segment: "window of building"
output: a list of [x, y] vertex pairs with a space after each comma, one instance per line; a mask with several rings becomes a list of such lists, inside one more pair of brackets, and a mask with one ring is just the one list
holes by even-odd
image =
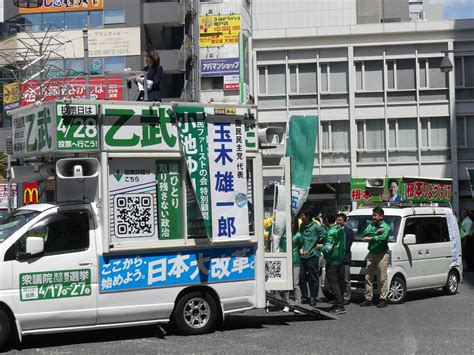
[[398, 119], [388, 119], [388, 130], [389, 128], [388, 136], [389, 158], [389, 162], [394, 161], [417, 161], [417, 118], [400, 118]]
[[399, 60], [393, 60], [387, 61], [387, 71], [388, 89], [401, 90], [408, 90], [415, 89], [415, 59], [401, 59]]
[[89, 12], [89, 27], [92, 28], [98, 28], [103, 26], [103, 12], [101, 11], [93, 11]]
[[461, 57], [455, 57], [455, 69], [456, 87], [474, 87], [474, 56], [465, 56]]
[[31, 14], [27, 15], [22, 15], [22, 21], [24, 22], [25, 26], [25, 30], [34, 32], [41, 31], [43, 27], [42, 26], [42, 15], [40, 14]]
[[125, 13], [124, 9], [118, 9], [116, 10], [104, 10], [104, 24], [120, 24], [125, 23]]
[[42, 21], [43, 27], [43, 31], [54, 31], [58, 29], [64, 29], [65, 23], [65, 17], [64, 13], [59, 12], [61, 13], [44, 13], [43, 16]]
[[355, 63], [356, 71], [356, 91], [383, 91], [383, 61], [364, 61]]
[[307, 63], [309, 64], [303, 64], [289, 65], [290, 87], [290, 93], [317, 93], [317, 69], [316, 64]]
[[374, 120], [361, 120], [357, 121], [357, 146], [358, 156], [357, 161], [361, 163], [380, 162], [385, 161], [385, 123], [383, 119], [376, 119]]
[[276, 95], [282, 95], [286, 94], [286, 84], [285, 65], [271, 65], [267, 66], [262, 66], [258, 68], [259, 76], [259, 94]]
[[326, 63], [320, 64], [321, 76], [321, 92], [326, 93], [347, 93], [348, 89], [348, 66], [346, 62], [335, 62], [331, 63]]
[[222, 90], [224, 86], [223, 81], [223, 77], [203, 77], [205, 78], [201, 78], [201, 90], [205, 91]]
[[126, 66], [126, 62], [125, 57], [106, 57], [105, 60], [105, 71], [122, 71], [124, 70]]
[[442, 58], [432, 58], [430, 59], [420, 59], [419, 62], [420, 88], [447, 88], [448, 78], [448, 73], [443, 73], [440, 69], [441, 62]]
[[474, 116], [462, 116], [457, 118], [457, 136], [458, 152], [458, 156], [459, 160], [474, 160], [474, 134], [471, 133], [474, 132]]
[[350, 150], [349, 143], [349, 132], [350, 128], [349, 121], [327, 121], [321, 122], [322, 140], [322, 160], [323, 164], [345, 164], [349, 163], [349, 154]]
[[85, 64], [84, 59], [67, 59], [66, 62], [66, 70], [69, 71], [69, 75], [84, 75], [85, 73]]
[[65, 15], [65, 29], [81, 29], [87, 27], [88, 23], [88, 12], [84, 11], [73, 11], [71, 12], [66, 12]]
[[450, 159], [449, 152], [450, 154], [450, 139], [449, 118], [445, 117], [438, 117], [434, 118], [421, 118], [421, 148], [422, 160], [429, 161], [446, 161]]

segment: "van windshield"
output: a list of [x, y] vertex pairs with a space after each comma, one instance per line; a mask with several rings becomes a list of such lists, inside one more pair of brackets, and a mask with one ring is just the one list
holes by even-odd
[[[372, 222], [372, 216], [366, 215], [368, 216], [349, 216], [347, 223], [347, 226], [353, 230], [354, 234], [354, 241], [362, 241], [364, 231], [367, 225]], [[389, 242], [395, 242], [398, 234], [399, 226], [400, 228], [401, 217], [397, 216], [385, 216], [383, 220], [391, 226], [391, 234], [389, 237]]]
[[0, 219], [0, 243], [1, 243], [10, 237], [14, 233], [32, 219], [40, 213], [36, 211], [26, 210], [16, 210], [11, 213], [1, 218]]

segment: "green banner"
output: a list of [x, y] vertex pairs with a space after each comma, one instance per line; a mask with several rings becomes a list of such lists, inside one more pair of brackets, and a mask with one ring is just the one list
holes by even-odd
[[157, 163], [157, 186], [158, 202], [159, 240], [176, 239], [183, 239], [183, 221], [182, 192], [181, 165], [179, 161], [173, 160], [159, 160]]
[[381, 178], [351, 178], [351, 200], [362, 204], [365, 202], [403, 202], [426, 203], [434, 203], [451, 202], [452, 198], [452, 182], [449, 180], [418, 178], [392, 177], [385, 177]]
[[291, 158], [291, 184], [300, 187], [308, 187], [312, 184], [312, 179], [318, 131], [318, 116], [291, 116], [289, 127], [289, 134], [287, 146], [286, 156]]
[[194, 190], [196, 198], [200, 207], [207, 233], [210, 239], [212, 235], [211, 218], [210, 178], [207, 137], [208, 135], [204, 109], [203, 107], [176, 107], [176, 113], [178, 120], [179, 139], [181, 144], [181, 148], [185, 157], [188, 170]]
[[91, 269], [81, 269], [79, 270], [69, 270], [51, 271], [31, 273], [23, 273], [19, 275], [20, 295], [21, 301], [30, 301], [47, 300], [59, 298], [68, 298], [86, 296], [92, 295], [91, 284]]

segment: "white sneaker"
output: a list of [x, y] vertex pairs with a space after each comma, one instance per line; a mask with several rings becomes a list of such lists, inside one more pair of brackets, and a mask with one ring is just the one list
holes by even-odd
[[294, 312], [294, 314], [302, 314], [304, 313], [300, 311], [295, 309]]
[[290, 308], [286, 306], [283, 308], [283, 312], [288, 313], [290, 309], [288, 309]]

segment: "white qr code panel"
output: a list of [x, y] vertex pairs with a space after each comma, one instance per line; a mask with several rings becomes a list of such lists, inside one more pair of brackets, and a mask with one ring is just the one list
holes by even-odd
[[115, 236], [119, 238], [153, 237], [155, 234], [155, 211], [153, 194], [140, 193], [142, 194], [121, 194], [115, 195], [114, 202]]
[[287, 281], [287, 265], [286, 258], [269, 257], [265, 257], [265, 281], [271, 280], [276, 281]]

